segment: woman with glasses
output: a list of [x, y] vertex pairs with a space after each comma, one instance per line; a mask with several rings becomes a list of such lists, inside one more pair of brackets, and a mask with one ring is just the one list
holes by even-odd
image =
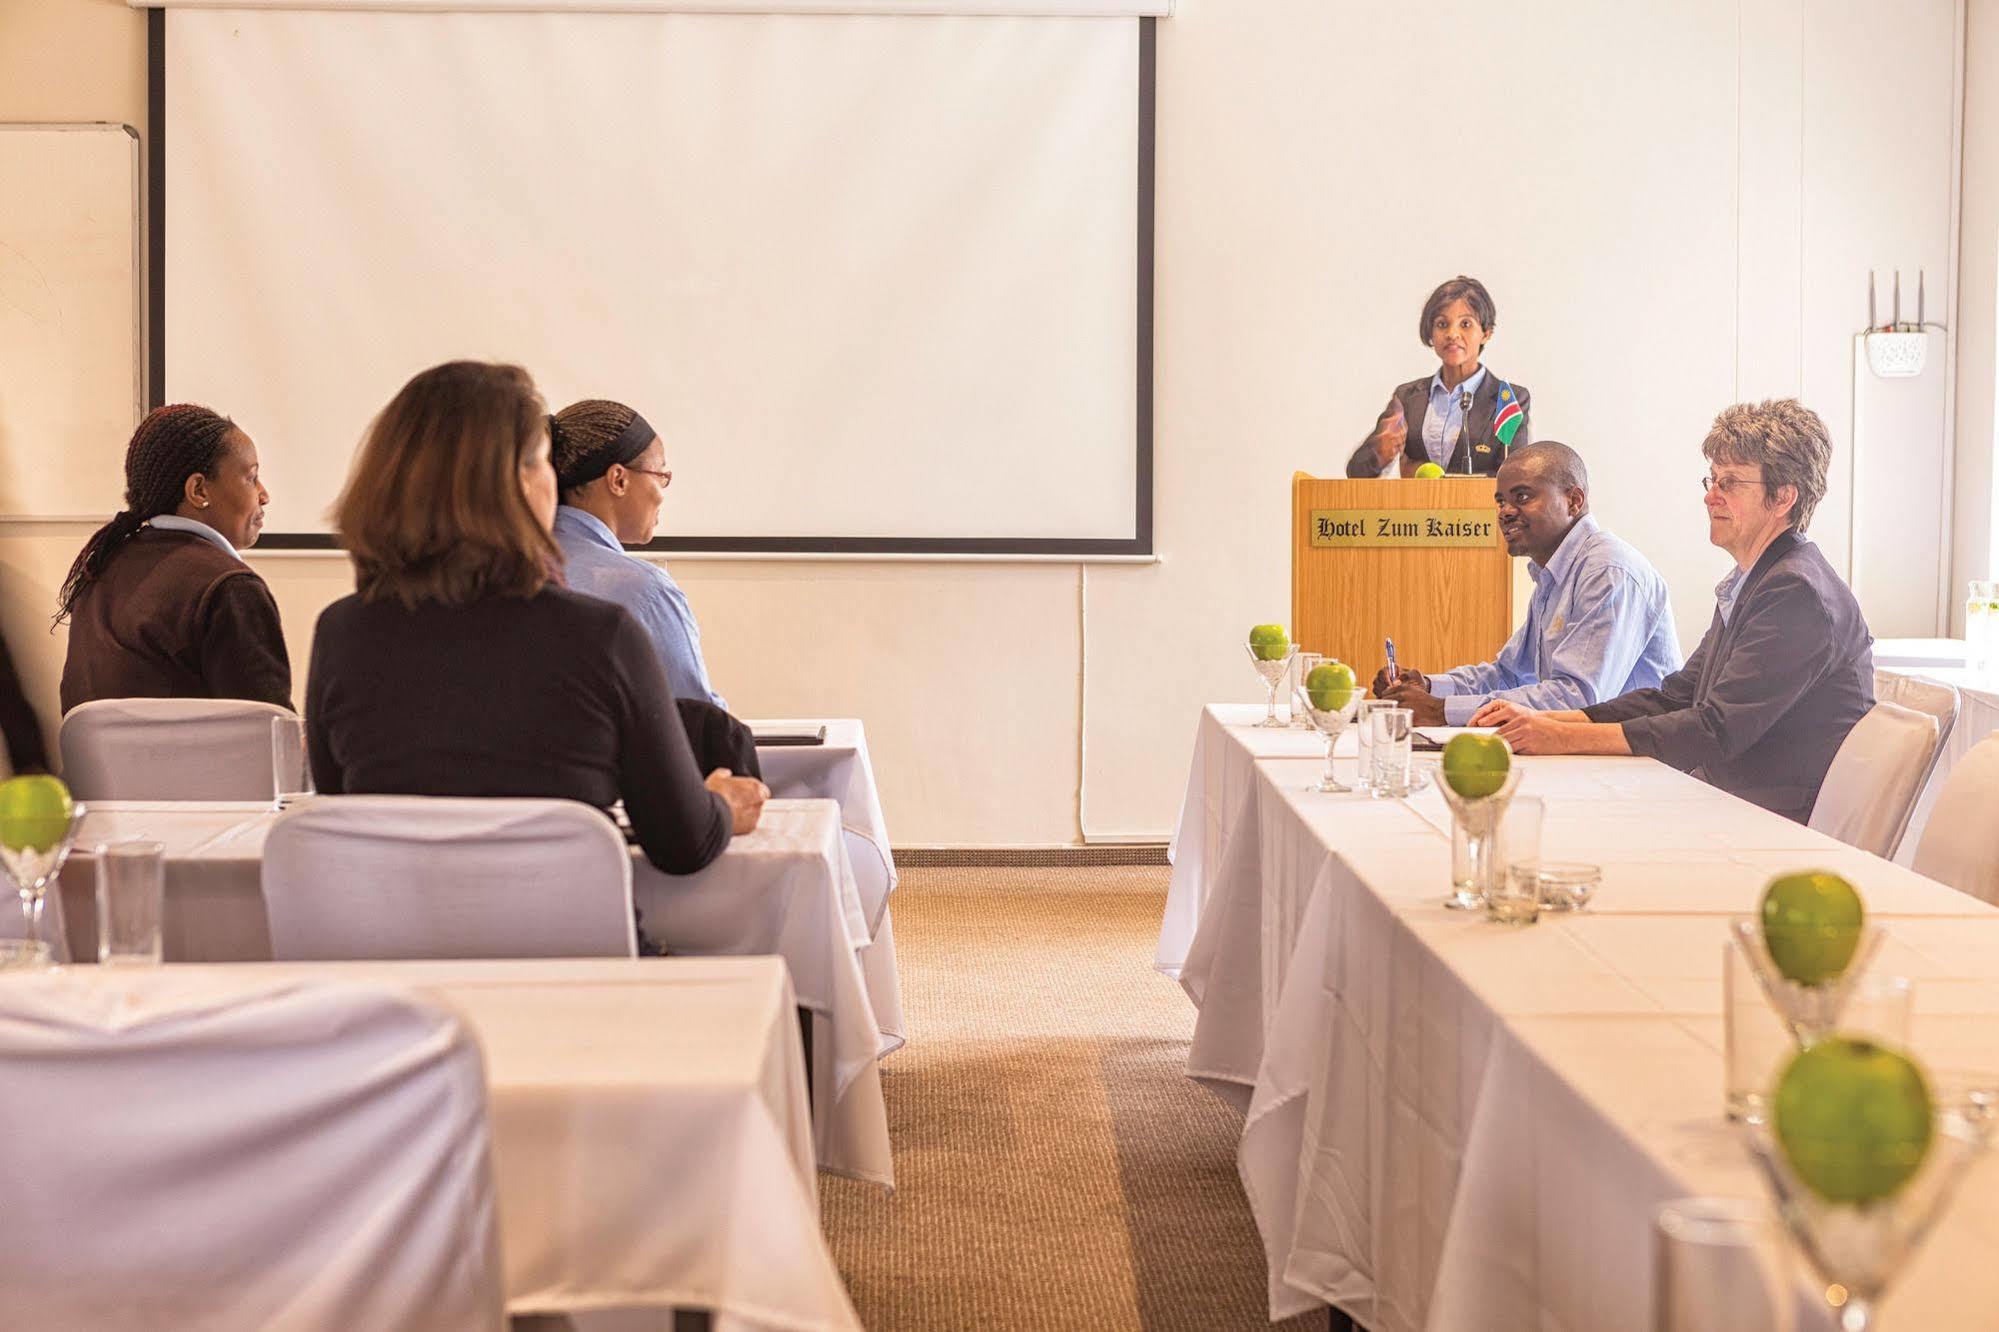
[[1634, 753], [1655, 757], [1774, 812], [1807, 822], [1830, 763], [1849, 732], [1874, 704], [1871, 636], [1855, 597], [1804, 531], [1825, 491], [1831, 448], [1824, 421], [1793, 399], [1729, 406], [1717, 416], [1702, 448], [1712, 471], [1703, 480], [1710, 542], [1729, 553], [1735, 566], [1716, 588], [1716, 610], [1708, 632], [1684, 667], [1655, 688], [1637, 690], [1576, 711], [1534, 712], [1502, 700], [1489, 704], [1471, 719], [1474, 725], [1494, 725], [1522, 753]]
[[667, 873], [690, 873], [711, 863], [734, 835], [754, 830], [767, 792], [760, 781], [698, 770], [671, 691], [646, 636], [623, 609], [561, 586], [559, 550], [550, 532], [557, 500], [544, 404], [524, 370], [511, 366], [454, 361], [411, 379], [369, 427], [332, 517], [355, 568], [357, 592], [330, 605], [317, 622], [307, 693], [308, 750], [320, 792], [566, 798], [607, 809], [621, 799], [647, 860]]
[[1371, 431], [1350, 457], [1346, 470], [1348, 477], [1407, 476], [1428, 461], [1453, 474], [1495, 474], [1510, 450], [1532, 442], [1528, 389], [1507, 382], [1484, 366], [1483, 354], [1496, 328], [1496, 307], [1490, 294], [1479, 280], [1461, 275], [1439, 285], [1426, 300], [1419, 318], [1419, 341], [1436, 355], [1440, 364], [1435, 374], [1398, 385]]
[[726, 701], [712, 688], [702, 651], [700, 629], [685, 595], [663, 565], [628, 555], [625, 545], [642, 545], [654, 536], [672, 473], [666, 466], [663, 439], [635, 409], [613, 401], [597, 399], [576, 402], [549, 418], [551, 449], [560, 498], [552, 532], [564, 555], [566, 583], [573, 589], [618, 604], [633, 616], [652, 644], [672, 688], [697, 759], [704, 771], [719, 768], [761, 776], [751, 731], [726, 712]]

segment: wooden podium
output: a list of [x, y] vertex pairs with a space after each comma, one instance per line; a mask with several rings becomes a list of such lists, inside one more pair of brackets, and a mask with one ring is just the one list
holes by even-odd
[[1385, 663], [1384, 638], [1394, 638], [1400, 665], [1430, 672], [1493, 658], [1512, 632], [1510, 559], [1497, 530], [1492, 476], [1455, 476], [1432, 479], [1320, 479], [1296, 472], [1293, 481], [1293, 547], [1291, 633], [1300, 650], [1320, 653], [1348, 663], [1365, 686]]

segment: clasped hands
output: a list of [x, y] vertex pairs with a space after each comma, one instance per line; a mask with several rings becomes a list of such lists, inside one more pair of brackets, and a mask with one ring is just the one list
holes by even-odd
[[[1577, 723], [1587, 725], [1588, 719], [1579, 711], [1538, 711], [1509, 700], [1489, 699], [1467, 723], [1475, 727], [1494, 727], [1517, 754], [1552, 754], [1581, 752], [1582, 732]], [[1406, 667], [1393, 677], [1384, 666], [1372, 680], [1372, 694], [1411, 711], [1413, 725], [1435, 726], [1446, 725], [1443, 699], [1431, 693], [1429, 681], [1423, 673]]]

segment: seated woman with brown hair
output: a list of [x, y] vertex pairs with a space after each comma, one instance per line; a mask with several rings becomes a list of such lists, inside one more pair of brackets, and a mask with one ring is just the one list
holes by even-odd
[[125, 461], [126, 507], [92, 535], [74, 562], [62, 588], [56, 622], [72, 622], [59, 694], [65, 712], [87, 701], [127, 697], [240, 698], [290, 706], [291, 670], [276, 603], [267, 585], [237, 554], [257, 540], [269, 495], [260, 482], [256, 445], [227, 418], [204, 407], [178, 403], [156, 409], [141, 422], [129, 443]]
[[370, 426], [332, 516], [355, 567], [358, 592], [329, 606], [318, 621], [307, 688], [308, 748], [319, 792], [568, 798], [606, 809], [621, 799], [647, 860], [668, 873], [690, 873], [710, 863], [736, 834], [754, 829], [768, 793], [761, 782], [719, 770], [702, 780], [662, 668], [639, 626], [619, 607], [560, 585], [560, 553], [550, 534], [557, 498], [543, 403], [528, 375], [518, 367], [456, 361], [425, 371], [407, 383]]

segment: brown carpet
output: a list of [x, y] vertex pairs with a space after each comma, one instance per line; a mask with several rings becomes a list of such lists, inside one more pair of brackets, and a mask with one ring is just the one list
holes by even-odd
[[[821, 1176], [824, 1226], [863, 1321], [877, 1332], [958, 1328], [1212, 1330], [1267, 1328], [1263, 1254], [1233, 1167], [1240, 1117], [1182, 1074], [1194, 1011], [1179, 987], [1150, 968], [1168, 871], [1153, 867], [1065, 868], [906, 868], [893, 901], [910, 1043], [882, 1065], [899, 1188], [893, 1198], [872, 1187]], [[1286, 1329], [1327, 1326], [1321, 1316], [1280, 1325]]]

